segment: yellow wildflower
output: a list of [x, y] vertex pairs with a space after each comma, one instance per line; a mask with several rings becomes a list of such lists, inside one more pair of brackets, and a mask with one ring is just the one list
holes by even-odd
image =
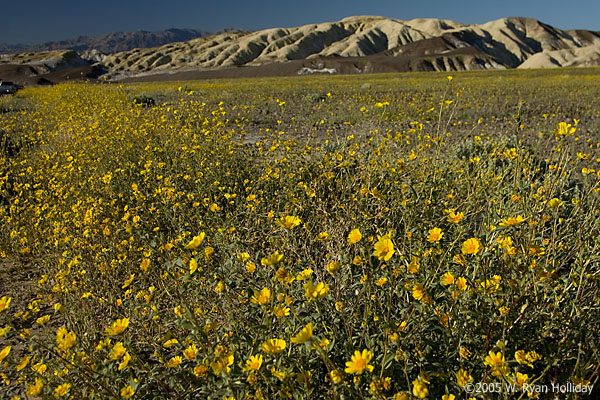
[[342, 382], [343, 377], [342, 376], [341, 372], [339, 370], [335, 369], [330, 372], [330, 377], [333, 382], [337, 384], [338, 383]]
[[119, 364], [118, 369], [120, 371], [127, 367], [128, 364], [131, 358], [130, 354], [127, 352], [125, 352], [122, 362]]
[[28, 386], [27, 392], [25, 393], [30, 396], [39, 396], [41, 393], [44, 385], [41, 379], [36, 377], [35, 380], [35, 384], [33, 385]]
[[501, 226], [507, 227], [516, 225], [520, 224], [525, 221], [523, 217], [520, 215], [516, 216], [518, 217], [510, 217], [507, 219], [502, 219], [500, 223], [498, 224]]
[[189, 262], [189, 271], [190, 275], [194, 274], [194, 272], [196, 272], [198, 268], [198, 264], [195, 258], [191, 258]]
[[514, 376], [513, 378], [516, 385], [521, 388], [528, 382], [529, 378], [530, 377], [526, 374], [523, 374], [519, 372], [517, 372]]
[[449, 222], [458, 224], [459, 223], [464, 219], [464, 213], [462, 212], [450, 212], [447, 217]]
[[255, 355], [250, 357], [250, 359], [246, 361], [245, 366], [243, 370], [248, 372], [257, 371], [261, 368], [263, 361], [263, 356], [261, 355]]
[[246, 263], [245, 268], [246, 272], [250, 274], [254, 273], [256, 269], [256, 265], [254, 262], [250, 262], [250, 261]]
[[461, 249], [462, 253], [466, 255], [475, 255], [481, 251], [482, 249], [481, 243], [480, 243], [479, 239], [475, 238], [470, 238], [463, 242]]
[[210, 363], [210, 367], [212, 368], [213, 372], [217, 376], [224, 372], [224, 373], [228, 374], [233, 364], [233, 353], [225, 351], [221, 354]]
[[31, 369], [35, 372], [41, 375], [42, 375], [46, 372], [47, 368], [48, 367], [44, 364], [40, 362], [31, 366]]
[[180, 306], [176, 306], [174, 309], [174, 314], [179, 317], [182, 317], [186, 311], [184, 307]]
[[302, 222], [300, 218], [295, 216], [286, 216], [276, 220], [277, 224], [282, 227], [286, 229], [292, 229], [297, 226], [301, 224], [301, 222]]
[[117, 321], [113, 322], [111, 326], [107, 328], [106, 329], [106, 335], [108, 335], [112, 336], [121, 334], [128, 326], [130, 321], [129, 318], [125, 318], [121, 319], [117, 319]]
[[125, 281], [122, 287], [122, 289], [126, 289], [133, 281], [135, 277], [135, 273], [133, 274], [131, 274], [129, 278]]
[[422, 284], [421, 283], [417, 283], [413, 285], [412, 291], [412, 295], [414, 299], [418, 300], [422, 300], [424, 296], [424, 288]]
[[284, 350], [286, 346], [286, 342], [284, 340], [280, 339], [269, 339], [264, 342], [261, 346], [261, 348], [264, 352], [272, 355], [276, 355], [280, 353]]
[[30, 356], [26, 356], [25, 358], [24, 356], [16, 367], [16, 371], [20, 371], [26, 367], [31, 358]]
[[466, 348], [465, 347], [461, 347], [459, 350], [459, 353], [461, 357], [465, 359], [469, 359], [472, 353]]
[[9, 325], [4, 326], [6, 327], [0, 328], [0, 337], [4, 337], [11, 329], [11, 326]]
[[131, 386], [127, 385], [122, 388], [121, 387], [120, 393], [121, 397], [127, 399], [131, 398], [135, 393], [134, 389]]
[[56, 343], [59, 350], [64, 351], [68, 350], [72, 347], [76, 340], [76, 334], [73, 332], [67, 332], [66, 328], [60, 327], [57, 331], [56, 339]]
[[1, 351], [0, 352], [0, 362], [4, 360], [9, 354], [11, 350], [12, 346], [7, 346]]
[[382, 286], [386, 284], [388, 280], [387, 277], [381, 277], [376, 281], [376, 285], [381, 287]]
[[372, 372], [374, 368], [373, 366], [369, 364], [369, 363], [374, 355], [371, 351], [365, 349], [361, 352], [357, 350], [352, 356], [350, 361], [346, 362], [345, 372], [351, 374], [355, 374], [360, 375], [366, 370]]
[[492, 373], [494, 376], [505, 375], [504, 356], [501, 352], [494, 353], [493, 351], [490, 351], [488, 355], [485, 357], [484, 364], [492, 368]]
[[251, 258], [250, 257], [249, 253], [245, 252], [241, 253], [236, 256], [237, 261], [242, 262], [242, 263], [247, 261]]
[[280, 370], [278, 370], [274, 367], [272, 367], [270, 371], [273, 376], [280, 380], [284, 380], [286, 376], [284, 372]]
[[289, 307], [286, 307], [285, 304], [277, 304], [273, 309], [273, 314], [279, 319], [289, 315], [290, 310]]
[[291, 343], [301, 344], [306, 342], [312, 338], [313, 334], [313, 326], [312, 322], [309, 322], [305, 327], [300, 330], [298, 334], [291, 339]]
[[456, 263], [466, 268], [467, 268], [468, 265], [465, 258], [462, 254], [456, 254], [455, 256], [454, 254], [453, 261]]
[[379, 238], [379, 239], [374, 245], [374, 250], [373, 255], [377, 257], [380, 260], [388, 261], [392, 257], [394, 253], [394, 247], [393, 243], [389, 237], [389, 236], [385, 235], [385, 236]]
[[417, 379], [416, 378], [413, 382], [413, 388], [412, 392], [415, 397], [420, 398], [422, 399], [426, 397], [429, 393], [428, 389], [425, 383]]
[[362, 239], [362, 235], [359, 229], [353, 229], [348, 236], [348, 243], [353, 244], [354, 244], [358, 242]]
[[279, 263], [282, 259], [283, 257], [284, 256], [277, 251], [276, 251], [270, 255], [266, 258], [262, 258], [261, 261], [261, 265], [266, 266], [274, 265]]
[[330, 262], [329, 262], [327, 266], [326, 267], [327, 272], [331, 273], [332, 274], [340, 269], [341, 265], [340, 261], [334, 260]]
[[11, 297], [3, 296], [4, 297], [0, 298], [0, 312], [1, 312], [7, 309], [10, 304], [12, 299]]
[[328, 338], [324, 338], [321, 340], [315, 340], [312, 345], [311, 348], [311, 350], [316, 350], [320, 349], [322, 350], [326, 348], [330, 343], [330, 341]]
[[194, 236], [192, 240], [186, 245], [185, 244], [184, 249], [191, 250], [195, 249], [199, 247], [203, 241], [205, 237], [205, 233], [203, 232], [198, 235], [199, 236]]
[[461, 368], [456, 374], [457, 382], [457, 384], [461, 387], [463, 387], [473, 379], [465, 370]]
[[418, 262], [418, 258], [414, 256], [411, 256], [411, 261], [407, 267], [408, 272], [412, 274], [416, 274], [419, 270], [420, 269], [420, 265]]
[[319, 299], [325, 297], [329, 293], [330, 289], [329, 285], [325, 285], [324, 283], [320, 282], [316, 285], [314, 285], [312, 280], [311, 280], [304, 284], [305, 294], [309, 301], [313, 299]]
[[557, 129], [556, 134], [560, 136], [569, 136], [576, 132], [576, 127], [572, 127], [572, 125], [565, 122], [561, 122], [557, 125]]
[[330, 237], [329, 233], [325, 232], [322, 232], [318, 234], [316, 239], [320, 241], [325, 241], [329, 239]]
[[296, 277], [296, 280], [300, 281], [307, 280], [312, 275], [314, 271], [311, 269], [305, 269], [299, 273]]
[[442, 238], [444, 234], [444, 232], [439, 228], [435, 227], [435, 228], [429, 230], [428, 233], [427, 241], [431, 243], [435, 243], [439, 242]]
[[67, 394], [71, 386], [71, 384], [66, 383], [57, 387], [54, 391], [54, 396], [57, 397], [61, 397]]
[[441, 284], [445, 286], [446, 286], [453, 284], [455, 282], [455, 278], [451, 272], [447, 272], [442, 276], [441, 280]]
[[113, 347], [113, 348], [109, 354], [110, 355], [108, 355], [111, 360], [117, 360], [121, 358], [126, 352], [126, 348], [124, 347], [122, 342], [117, 342]]
[[514, 355], [515, 359], [519, 364], [526, 365], [533, 367], [532, 363], [531, 363], [527, 360], [526, 353], [525, 351], [521, 350], [517, 350]]
[[168, 348], [172, 347], [174, 344], [178, 344], [180, 342], [177, 339], [173, 338], [168, 340], [163, 343], [163, 347]]
[[290, 284], [296, 279], [284, 268], [281, 267], [276, 271], [275, 276], [279, 282], [289, 284]]
[[169, 359], [170, 360], [166, 363], [166, 367], [169, 368], [173, 368], [179, 366], [182, 362], [182, 357], [180, 356], [176, 356]]
[[215, 250], [213, 247], [209, 246], [207, 246], [204, 250], [205, 255], [205, 259], [208, 263], [210, 261], [213, 255]]
[[188, 346], [183, 352], [184, 357], [189, 360], [193, 359], [197, 356], [198, 350], [197, 346], [194, 344], [192, 344]]
[[528, 362], [529, 361], [530, 363], [534, 363], [534, 362], [542, 359], [542, 356], [538, 354], [538, 353], [534, 351], [529, 351], [531, 352], [527, 352], [526, 356], [525, 356]]
[[356, 255], [353, 260], [352, 264], [358, 266], [362, 265], [366, 262], [363, 257], [359, 256], [361, 255]]
[[142, 262], [140, 264], [140, 268], [142, 271], [143, 272], [147, 272], [149, 269], [151, 262], [149, 258], [143, 258]]
[[198, 365], [194, 367], [193, 372], [195, 376], [199, 377], [204, 376], [206, 375], [208, 371], [208, 367], [205, 365]]
[[557, 208], [562, 204], [558, 198], [551, 198], [553, 199], [549, 200], [547, 204], [548, 208]]
[[214, 290], [216, 293], [220, 295], [224, 293], [226, 288], [224, 283], [221, 281], [219, 281], [215, 287]]
[[251, 302], [255, 304], [261, 305], [265, 305], [269, 303], [270, 301], [271, 293], [270, 289], [266, 288], [262, 288], [260, 292], [257, 293], [255, 292], [251, 299]]
[[36, 323], [43, 325], [47, 323], [50, 319], [50, 315], [46, 315], [41, 317], [40, 316], [37, 320], [36, 318]]

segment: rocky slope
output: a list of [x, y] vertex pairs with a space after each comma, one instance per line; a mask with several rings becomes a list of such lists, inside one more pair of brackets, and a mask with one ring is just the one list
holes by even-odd
[[[108, 55], [94, 50], [87, 50], [80, 59], [107, 72], [107, 79], [143, 78], [148, 80], [228, 76], [257, 76], [323, 73], [351, 73], [436, 70], [441, 71], [514, 68], [542, 68], [564, 66], [585, 66], [600, 65], [600, 33], [582, 30], [564, 31], [530, 18], [510, 17], [475, 25], [468, 25], [448, 20], [426, 19], [403, 20], [372, 16], [354, 16], [335, 22], [306, 25], [292, 28], [275, 28], [252, 32], [232, 31], [149, 48], [136, 48]], [[42, 60], [31, 60], [32, 54], [10, 56], [0, 60], [0, 64], [29, 65], [39, 70], [40, 62], [53, 72], [65, 65], [81, 68], [80, 62], [72, 53], [64, 53], [60, 57], [69, 59], [62, 62], [48, 62], [48, 55]]]
[[24, 85], [49, 84], [56, 83], [72, 79], [95, 79], [108, 71], [100, 64], [95, 64], [91, 61], [83, 58], [76, 52], [72, 50], [56, 50], [34, 53], [24, 53], [0, 56], [0, 80], [7, 80]]
[[[467, 25], [452, 21], [435, 19], [419, 19], [407, 21], [379, 17], [357, 16], [330, 23], [314, 24], [291, 28], [277, 28], [248, 33], [230, 33], [147, 49], [137, 49], [111, 55], [103, 62], [113, 76], [117, 76], [178, 70], [203, 69], [238, 66], [256, 66], [274, 62], [329, 57], [366, 57], [367, 62], [371, 56], [406, 57], [412, 58], [414, 69], [454, 70], [471, 69], [516, 68], [535, 54], [559, 51], [563, 51], [564, 57], [553, 58], [559, 65], [571, 65], [568, 60], [571, 53], [582, 59], [575, 65], [598, 65], [594, 57], [587, 61], [587, 54], [594, 54], [593, 49], [600, 48], [600, 36], [597, 32], [581, 31], [563, 31], [531, 18], [505, 18], [479, 25]], [[539, 61], [536, 65], [543, 67], [552, 65]], [[584, 51], [578, 50], [589, 45], [591, 50]]]
[[520, 68], [539, 68], [570, 67], [596, 66], [600, 65], [600, 46], [594, 45], [584, 46], [584, 47], [540, 52], [533, 55], [517, 67]]

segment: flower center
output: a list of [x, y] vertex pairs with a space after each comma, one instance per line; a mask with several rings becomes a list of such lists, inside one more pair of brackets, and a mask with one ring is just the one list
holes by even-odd
[[361, 358], [355, 361], [355, 366], [357, 370], [362, 370], [365, 368], [366, 364], [366, 360]]

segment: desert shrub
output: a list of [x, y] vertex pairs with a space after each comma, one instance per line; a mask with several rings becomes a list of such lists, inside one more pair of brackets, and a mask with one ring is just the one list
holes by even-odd
[[[599, 270], [597, 133], [586, 128], [598, 116], [587, 113], [567, 125], [562, 115], [531, 117], [535, 128], [527, 129], [528, 120], [515, 125], [514, 108], [494, 117], [483, 115], [465, 119], [488, 87], [468, 81], [480, 75], [462, 74], [450, 83], [441, 75], [437, 85], [415, 76], [405, 86], [379, 100], [362, 91], [359, 96], [348, 78], [320, 79], [314, 84], [332, 86], [318, 108], [292, 96], [298, 81], [238, 81], [227, 88], [232, 96], [222, 100], [223, 82], [207, 82], [176, 90], [177, 85], [111, 86], [59, 85], [27, 92], [32, 105], [17, 116], [6, 117], [4, 126], [29, 144], [16, 156], [0, 160], [0, 239], [3, 261], [36, 267], [36, 294], [30, 299], [11, 286], [0, 302], [2, 376], [9, 396], [96, 398], [420, 398], [487, 397], [476, 393], [474, 383], [517, 385], [500, 396], [517, 399], [531, 383], [593, 384], [598, 381]], [[129, 99], [162, 90], [172, 98], [143, 110]], [[273, 109], [277, 119], [269, 127], [253, 128], [260, 109]], [[395, 95], [408, 99], [403, 121], [392, 109]], [[386, 87], [379, 76], [369, 78], [374, 91]], [[344, 112], [353, 122], [331, 126]]]
[[155, 102], [154, 98], [144, 95], [138, 95], [140, 96], [136, 96], [132, 99], [133, 104], [141, 106], [148, 107], [154, 106]]

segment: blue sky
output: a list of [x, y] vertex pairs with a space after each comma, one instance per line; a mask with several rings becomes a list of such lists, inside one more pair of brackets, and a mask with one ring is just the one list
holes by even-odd
[[543, 0], [465, 0], [445, 1], [435, 0], [415, 1], [335, 0], [265, 1], [237, 0], [233, 1], [155, 0], [106, 0], [98, 2], [90, 2], [79, 0], [30, 0], [26, 1], [8, 0], [1, 7], [0, 42], [33, 44], [71, 38], [81, 35], [94, 36], [119, 31], [147, 30], [154, 31], [170, 28], [189, 28], [214, 31], [227, 27], [255, 30], [273, 27], [289, 27], [318, 22], [334, 21], [351, 15], [378, 15], [400, 19], [427, 18], [443, 18], [465, 23], [479, 23], [510, 16], [533, 17], [561, 29], [586, 29], [600, 31], [600, 0], [569, 1]]

